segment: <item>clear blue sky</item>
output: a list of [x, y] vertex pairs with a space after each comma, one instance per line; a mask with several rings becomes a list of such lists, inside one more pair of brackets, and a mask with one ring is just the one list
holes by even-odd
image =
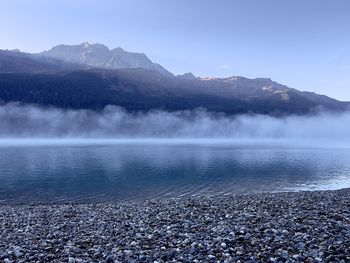
[[60, 43], [75, 44], [87, 41], [93, 43], [103, 43], [111, 48], [120, 46], [129, 51], [146, 53], [152, 60], [161, 64], [166, 68], [176, 74], [192, 71], [197, 76], [213, 76], [220, 77], [238, 75], [249, 77], [267, 77], [297, 89], [314, 91], [343, 100], [350, 100], [350, 1], [345, 0], [187, 0], [23, 0], [0, 0], [0, 22], [1, 26], [0, 49], [18, 48], [23, 51], [32, 52], [40, 52]]

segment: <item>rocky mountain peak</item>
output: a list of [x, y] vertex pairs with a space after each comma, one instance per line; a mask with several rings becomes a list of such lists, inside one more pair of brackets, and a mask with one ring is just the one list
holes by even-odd
[[154, 70], [165, 75], [172, 76], [172, 74], [158, 64], [154, 63], [143, 53], [135, 53], [126, 51], [120, 47], [112, 49], [110, 49], [104, 45], [99, 43], [91, 44], [88, 41], [77, 45], [59, 45], [54, 47], [47, 51], [42, 52], [36, 55], [62, 60], [67, 62], [86, 65], [94, 67], [110, 69], [139, 68]]
[[196, 79], [196, 77], [190, 72], [188, 72], [181, 75], [178, 75], [179, 78], [186, 79]]

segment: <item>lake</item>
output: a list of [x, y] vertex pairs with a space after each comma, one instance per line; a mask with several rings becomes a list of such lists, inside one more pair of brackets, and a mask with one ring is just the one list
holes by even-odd
[[0, 203], [45, 202], [73, 202], [152, 199], [157, 198], [173, 198], [266, 192], [335, 189], [350, 187], [350, 149], [349, 144], [319, 141], [247, 140], [153, 140], [141, 139], [137, 140], [79, 139], [57, 140], [21, 139], [0, 139]]

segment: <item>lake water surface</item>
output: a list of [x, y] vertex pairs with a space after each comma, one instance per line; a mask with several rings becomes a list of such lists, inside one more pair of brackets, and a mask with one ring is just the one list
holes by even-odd
[[10, 140], [0, 139], [0, 202], [72, 202], [151, 199], [208, 195], [241, 194], [259, 192], [271, 192], [328, 189], [335, 189], [350, 187], [350, 148], [348, 144], [340, 143], [265, 140], [121, 140]]

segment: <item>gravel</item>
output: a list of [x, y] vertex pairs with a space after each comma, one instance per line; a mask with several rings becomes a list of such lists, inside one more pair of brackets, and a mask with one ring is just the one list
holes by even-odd
[[0, 262], [155, 262], [316, 262], [350, 262], [350, 189], [343, 190], [288, 193], [276, 193], [202, 198], [92, 204], [50, 204], [0, 205]]

